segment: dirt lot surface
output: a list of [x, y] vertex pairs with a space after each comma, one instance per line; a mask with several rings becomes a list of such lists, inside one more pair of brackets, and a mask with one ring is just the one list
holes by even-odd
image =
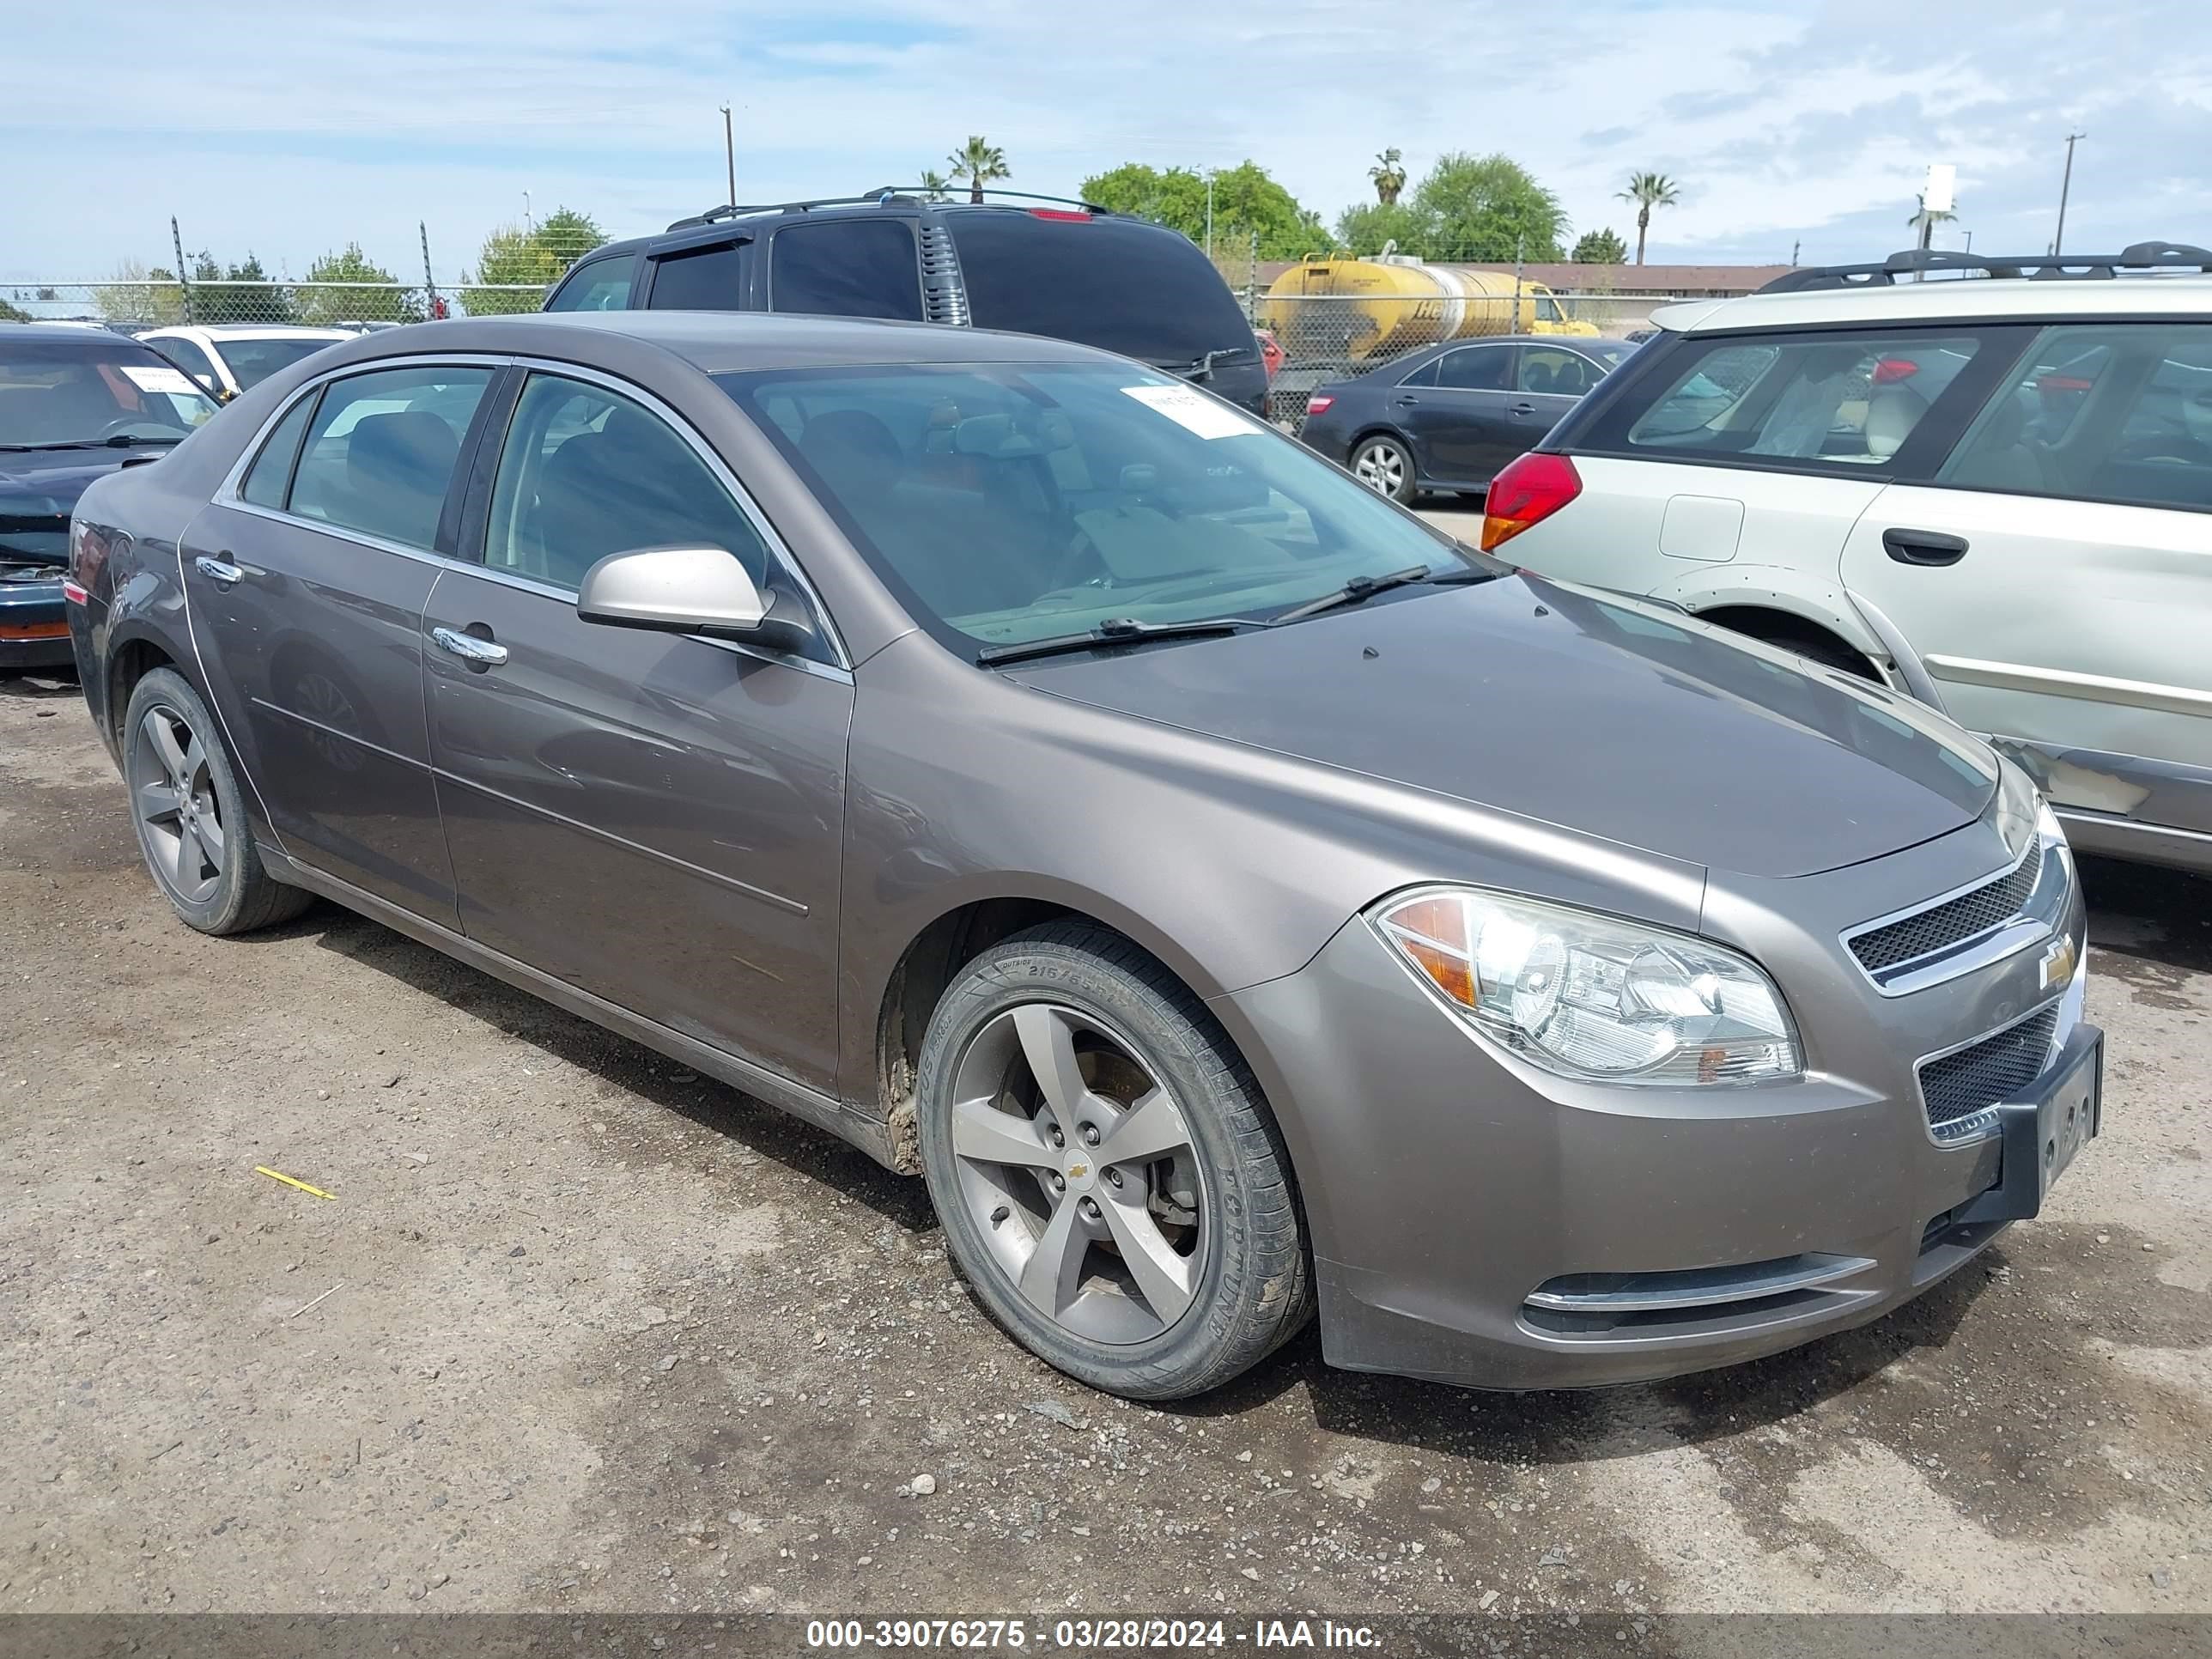
[[[261, 1610], [1318, 1611], [2212, 1609], [2212, 883], [2094, 865], [2091, 1012], [2110, 1032], [2107, 1129], [2057, 1190], [2052, 1208], [1920, 1302], [1874, 1327], [1729, 1373], [1596, 1395], [1487, 1396], [1327, 1370], [1311, 1333], [1230, 1390], [1181, 1409], [1138, 1408], [1085, 1392], [1030, 1360], [986, 1322], [948, 1269], [922, 1190], [829, 1139], [357, 917], [325, 907], [264, 938], [216, 942], [176, 923], [141, 869], [118, 781], [71, 687], [0, 679], [0, 1366], [9, 1427], [0, 1467], [0, 1610]], [[330, 1191], [325, 1200], [255, 1173], [260, 1164]]]

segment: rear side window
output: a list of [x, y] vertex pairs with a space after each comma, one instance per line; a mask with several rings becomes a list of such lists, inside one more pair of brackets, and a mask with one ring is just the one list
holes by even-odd
[[770, 246], [769, 306], [779, 312], [920, 321], [924, 316], [918, 256], [910, 224], [897, 218], [851, 219], [795, 223], [778, 231]]
[[739, 241], [684, 251], [658, 258], [647, 304], [649, 308], [734, 310], [744, 308], [744, 282], [750, 252], [750, 241]]
[[431, 549], [465, 433], [492, 375], [487, 368], [433, 366], [372, 372], [335, 381], [326, 387], [307, 434], [289, 498], [289, 510], [297, 514], [415, 548]]
[[1581, 354], [1559, 348], [1528, 346], [1520, 349], [1517, 389], [1524, 392], [1545, 395], [1582, 396], [1595, 386], [1605, 370]]
[[1440, 387], [1463, 390], [1503, 391], [1510, 386], [1514, 349], [1499, 346], [1466, 347], [1446, 354], [1438, 361], [1437, 383]]
[[1189, 368], [1211, 352], [1257, 350], [1251, 330], [1222, 276], [1194, 244], [1177, 233], [1124, 219], [1087, 216], [1046, 217], [1015, 208], [948, 210], [944, 220], [952, 229], [975, 326], [1029, 333], [1091, 345], [1170, 368]]
[[1650, 454], [1780, 462], [1792, 459], [1844, 467], [1885, 468], [1983, 344], [1975, 335], [1806, 333], [1757, 340], [1722, 337], [1690, 341], [1670, 358], [1668, 366], [1608, 413], [1607, 425], [1590, 440], [1597, 447]]
[[145, 343], [191, 376], [210, 392], [221, 395], [223, 383], [206, 353], [194, 342], [180, 337], [167, 337]]
[[607, 311], [626, 309], [639, 255], [634, 252], [588, 261], [579, 265], [545, 304], [548, 311]]
[[275, 428], [242, 481], [240, 495], [245, 501], [271, 508], [282, 508], [307, 425], [317, 401], [313, 394], [300, 398]]
[[1938, 482], [1973, 489], [2198, 509], [2212, 508], [2212, 324], [2057, 326], [2044, 330], [2020, 366], [1992, 397], [1936, 478]]

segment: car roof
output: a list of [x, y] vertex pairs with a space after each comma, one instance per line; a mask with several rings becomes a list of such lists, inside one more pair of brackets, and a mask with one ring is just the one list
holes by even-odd
[[235, 324], [228, 325], [171, 325], [146, 331], [137, 337], [142, 339], [179, 337], [202, 337], [213, 341], [313, 337], [335, 341], [355, 337], [351, 331], [335, 328], [278, 324]]
[[750, 312], [627, 311], [540, 313], [429, 322], [356, 337], [347, 359], [357, 361], [437, 351], [477, 351], [560, 356], [566, 346], [613, 336], [651, 345], [708, 374], [809, 367], [1021, 362], [1115, 362], [1123, 361], [1095, 349], [1032, 335], [922, 323]]
[[27, 337], [47, 343], [73, 342], [90, 345], [137, 345], [138, 338], [100, 323], [69, 321], [45, 323], [0, 324], [0, 343]]
[[2183, 275], [2075, 279], [1958, 277], [1851, 289], [1755, 294], [1723, 300], [1686, 301], [1659, 307], [1650, 314], [1653, 325], [1674, 332], [1704, 333], [1749, 329], [1845, 325], [1865, 323], [2087, 319], [2122, 316], [2212, 317], [2212, 276]]

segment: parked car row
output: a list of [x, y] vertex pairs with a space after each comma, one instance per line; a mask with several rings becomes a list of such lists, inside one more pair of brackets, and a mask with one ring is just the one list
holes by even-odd
[[[926, 1181], [954, 1261], [1012, 1335], [1068, 1375], [1139, 1398], [1195, 1394], [1246, 1370], [1316, 1314], [1332, 1363], [1502, 1389], [1625, 1382], [1735, 1361], [1869, 1321], [1943, 1279], [2044, 1199], [2100, 1124], [2101, 1034], [2085, 1020], [2084, 908], [2064, 835], [2023, 769], [1912, 697], [1644, 600], [1543, 576], [1468, 549], [1252, 414], [1250, 331], [1189, 243], [1115, 217], [891, 202], [707, 220], [581, 263], [543, 315], [435, 323], [342, 343], [270, 374], [161, 459], [94, 482], [72, 522], [68, 621], [88, 709], [115, 755], [149, 871], [186, 924], [220, 935], [268, 925], [321, 894], [794, 1113]], [[1006, 320], [1045, 255], [1089, 264], [1051, 302], [1121, 350], [915, 321]], [[1565, 365], [1519, 338], [1491, 345], [1520, 393]], [[1143, 273], [1203, 269], [1206, 304], [1164, 305]], [[714, 313], [875, 306], [906, 320]]]

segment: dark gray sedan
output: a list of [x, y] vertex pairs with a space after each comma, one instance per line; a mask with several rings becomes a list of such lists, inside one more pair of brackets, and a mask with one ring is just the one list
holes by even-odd
[[1588, 337], [1515, 336], [1446, 342], [1422, 349], [1358, 377], [1322, 384], [1310, 393], [1300, 437], [1310, 448], [1346, 466], [1371, 489], [1404, 503], [1423, 489], [1481, 490], [1508, 462], [1536, 446], [1568, 409], [1635, 349], [1625, 342]]
[[1237, 1375], [1318, 1312], [1332, 1362], [1504, 1389], [1632, 1381], [1746, 1358], [1876, 1317], [1956, 1268], [2042, 1197], [2097, 1125], [2100, 1034], [2083, 1021], [2082, 908], [2064, 840], [2024, 775], [1911, 702], [1662, 610], [1523, 575], [1464, 550], [1242, 411], [1166, 374], [1079, 346], [981, 331], [770, 316], [643, 312], [446, 322], [365, 337], [270, 377], [163, 459], [93, 484], [72, 526], [72, 636], [91, 716], [112, 747], [152, 878], [189, 926], [235, 934], [329, 897], [818, 1125], [927, 1182], [953, 1259], [1006, 1329], [1069, 1375], [1131, 1396], [1183, 1396]]

